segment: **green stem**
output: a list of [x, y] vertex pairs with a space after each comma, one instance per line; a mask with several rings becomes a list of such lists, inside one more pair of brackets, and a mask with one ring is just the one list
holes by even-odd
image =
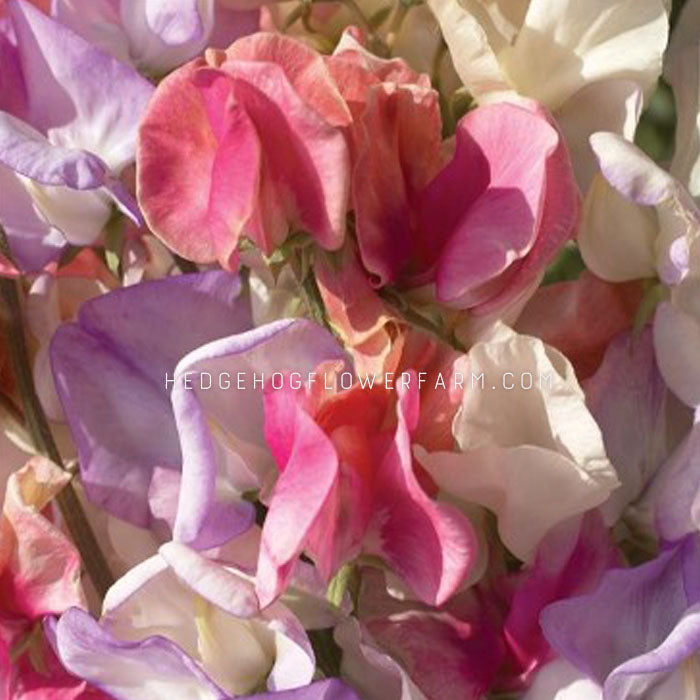
[[195, 274], [200, 272], [199, 268], [195, 263], [180, 256], [176, 254], [173, 254], [174, 259], [175, 263], [180, 270], [184, 274]]
[[395, 42], [408, 11], [413, 6], [399, 0], [395, 7], [391, 22], [386, 37], [385, 42], [390, 51], [393, 50]]
[[429, 333], [448, 345], [461, 352], [466, 352], [464, 345], [456, 338], [454, 333], [446, 329], [440, 325], [434, 323], [416, 311], [408, 304], [389, 289], [383, 287], [378, 293], [380, 297], [411, 325]]
[[[24, 417], [31, 438], [38, 453], [48, 458], [60, 467], [64, 468], [60, 453], [53, 438], [49, 424], [36, 393], [24, 333], [18, 281], [0, 277], [0, 298], [4, 304], [9, 353], [17, 390], [22, 400]], [[81, 556], [86, 570], [98, 594], [102, 599], [113, 581], [106, 561], [73, 487], [70, 481], [55, 498], [67, 528]], [[8, 257], [10, 253], [4, 230], [0, 226], [0, 251]]]

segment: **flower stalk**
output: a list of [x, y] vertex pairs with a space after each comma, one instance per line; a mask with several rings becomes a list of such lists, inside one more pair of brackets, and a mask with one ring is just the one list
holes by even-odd
[[[37, 451], [65, 470], [60, 453], [53, 438], [49, 424], [36, 393], [24, 333], [18, 281], [0, 277], [0, 297], [3, 307], [3, 316], [12, 369], [18, 394], [21, 398], [25, 425]], [[99, 596], [103, 598], [113, 581], [108, 565], [71, 482], [55, 497], [61, 514], [72, 539], [81, 556], [85, 569]], [[9, 258], [10, 251], [4, 230], [0, 226], [0, 252]]]

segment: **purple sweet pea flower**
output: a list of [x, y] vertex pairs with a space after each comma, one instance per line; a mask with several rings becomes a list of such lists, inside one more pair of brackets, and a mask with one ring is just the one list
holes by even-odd
[[[337, 679], [324, 680], [290, 690], [276, 691], [242, 696], [229, 694], [213, 681], [183, 649], [165, 637], [156, 635], [136, 642], [120, 640], [104, 628], [87, 613], [77, 608], [71, 608], [58, 619], [48, 619], [45, 628], [61, 661], [69, 671], [108, 693], [116, 700], [216, 700], [248, 699], [253, 700], [360, 700], [354, 691]], [[231, 647], [220, 651], [234, 656], [244, 649]]]
[[[53, 339], [50, 354], [56, 388], [78, 448], [82, 477], [89, 498], [115, 515], [141, 526], [148, 526], [152, 521], [148, 492], [154, 469], [179, 471], [182, 461], [179, 439], [166, 385], [166, 372], [171, 376], [179, 360], [192, 350], [216, 338], [247, 330], [252, 324], [248, 300], [241, 295], [240, 280], [235, 276], [219, 270], [200, 274], [167, 278], [117, 290], [88, 301], [81, 308], [76, 322], [60, 326]], [[241, 529], [251, 521], [250, 505], [239, 504], [236, 521]]]
[[[661, 553], [656, 559], [635, 568], [610, 570], [604, 577], [599, 587], [592, 593], [553, 603], [544, 610], [540, 619], [545, 636], [557, 653], [581, 672], [601, 686], [604, 700], [676, 700], [680, 697], [696, 698], [700, 683], [700, 666], [697, 661], [700, 650], [700, 546], [696, 535], [691, 535]], [[678, 693], [685, 686], [687, 694]]]
[[700, 531], [700, 422], [696, 422], [685, 439], [663, 466], [654, 482], [649, 495], [649, 501], [654, 513], [655, 526], [659, 537], [667, 541], [675, 541], [690, 533]]
[[6, 231], [14, 257], [24, 270], [35, 271], [57, 257], [66, 242], [81, 245], [91, 244], [97, 239], [110, 215], [113, 202], [137, 222], [141, 221], [137, 206], [118, 178], [120, 173], [134, 159], [137, 125], [154, 88], [133, 69], [109, 56], [23, 0], [8, 0], [6, 16], [0, 25], [0, 85], [8, 91], [0, 99], [0, 182], [4, 195], [0, 201], [0, 221]]
[[602, 431], [606, 452], [614, 466], [621, 484], [600, 507], [609, 526], [617, 522], [627, 507], [639, 498], [673, 447], [667, 419], [667, 406], [671, 400], [655, 361], [652, 330], [648, 326], [638, 336], [627, 332], [621, 333], [610, 342], [601, 365], [595, 375], [583, 382], [587, 405]]

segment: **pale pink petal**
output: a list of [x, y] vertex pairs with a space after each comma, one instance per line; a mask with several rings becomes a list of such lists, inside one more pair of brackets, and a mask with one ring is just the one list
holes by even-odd
[[30, 619], [35, 619], [47, 614], [60, 613], [72, 605], [84, 606], [85, 602], [80, 583], [81, 565], [80, 557], [72, 544], [58, 528], [41, 514], [42, 510], [70, 479], [69, 475], [44, 458], [34, 456], [22, 469], [11, 476], [8, 483], [0, 534], [0, 571], [1, 607]]
[[304, 44], [281, 34], [261, 32], [241, 39], [230, 46], [225, 53], [227, 60], [269, 62], [279, 65], [283, 70], [287, 79], [301, 98], [330, 124], [334, 126], [347, 126], [350, 122], [350, 115], [347, 107], [339, 92], [339, 88], [334, 81], [321, 56], [316, 52]]

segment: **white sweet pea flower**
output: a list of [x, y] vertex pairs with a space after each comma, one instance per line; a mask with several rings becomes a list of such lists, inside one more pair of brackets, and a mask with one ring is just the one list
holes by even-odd
[[314, 655], [302, 624], [284, 604], [278, 602], [260, 611], [251, 576], [230, 565], [223, 565], [182, 544], [171, 542], [160, 547], [158, 554], [133, 568], [110, 589], [104, 601], [100, 627], [121, 642], [139, 642], [160, 636], [176, 644], [221, 688], [232, 695], [246, 694], [266, 685], [271, 690], [283, 690], [303, 686], [312, 681], [315, 667]]
[[668, 37], [668, 9], [662, 0], [497, 0], [429, 0], [429, 4], [438, 20], [458, 74], [466, 87], [481, 102], [528, 97], [543, 103], [555, 116], [569, 144], [579, 185], [585, 190], [595, 170], [595, 162], [587, 146], [587, 137], [598, 130], [614, 131], [631, 140], [638, 121], [643, 95], [649, 92], [661, 72], [662, 60]]
[[[467, 355], [462, 369], [465, 378], [464, 395], [453, 425], [453, 433], [460, 452], [428, 452], [416, 447], [416, 458], [428, 471], [446, 496], [461, 502], [480, 504], [496, 513], [500, 537], [508, 548], [522, 560], [529, 561], [542, 538], [556, 524], [601, 504], [618, 485], [616, 474], [606, 455], [601, 432], [586, 406], [584, 396], [570, 363], [562, 354], [535, 338], [518, 334], [502, 325], [493, 338], [474, 345]], [[469, 378], [484, 377], [475, 384]]]

